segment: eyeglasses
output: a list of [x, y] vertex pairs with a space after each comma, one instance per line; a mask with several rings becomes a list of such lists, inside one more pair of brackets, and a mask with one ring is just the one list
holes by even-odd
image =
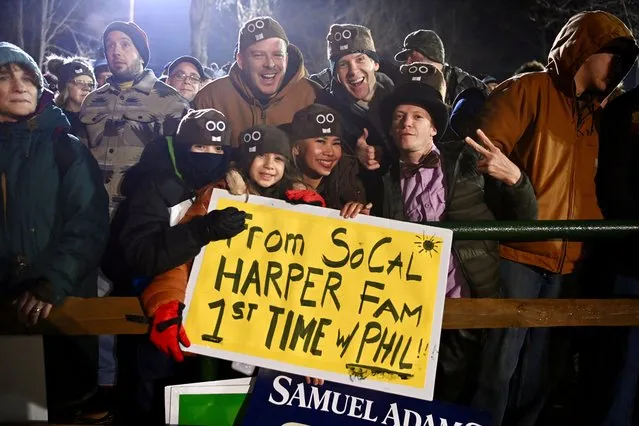
[[201, 82], [201, 78], [197, 75], [193, 74], [189, 75], [181, 71], [178, 71], [171, 75], [170, 77], [175, 79], [179, 81], [185, 81], [189, 80], [192, 84], [197, 84]]
[[91, 91], [95, 89], [95, 85], [94, 83], [78, 82], [79, 81], [72, 80], [71, 83], [75, 86], [81, 89]]

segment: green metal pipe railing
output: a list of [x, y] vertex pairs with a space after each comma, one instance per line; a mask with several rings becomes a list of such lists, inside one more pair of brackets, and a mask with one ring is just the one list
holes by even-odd
[[425, 224], [432, 226], [445, 228], [453, 230], [455, 240], [492, 240], [515, 241], [543, 241], [553, 239], [561, 239], [575, 241], [581, 241], [599, 238], [624, 238], [639, 236], [639, 222], [633, 221], [590, 220], [586, 221], [566, 221], [541, 220], [537, 221], [485, 221], [463, 222], [430, 222]]

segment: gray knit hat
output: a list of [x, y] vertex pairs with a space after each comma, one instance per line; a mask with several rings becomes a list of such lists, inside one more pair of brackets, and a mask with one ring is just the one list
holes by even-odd
[[246, 22], [240, 30], [238, 38], [238, 51], [243, 51], [251, 45], [263, 40], [271, 38], [279, 38], [285, 41], [288, 46], [289, 41], [283, 27], [274, 19], [270, 17], [256, 17]]
[[403, 49], [395, 55], [395, 60], [399, 62], [405, 62], [410, 52], [414, 50], [419, 52], [432, 61], [443, 64], [445, 63], [445, 51], [443, 43], [439, 36], [434, 31], [421, 29], [408, 34], [406, 37], [403, 44]]
[[239, 141], [241, 148], [241, 159], [240, 164], [244, 170], [248, 170], [254, 159], [258, 155], [269, 153], [273, 153], [282, 155], [289, 161], [291, 161], [291, 148], [288, 135], [282, 130], [276, 127], [264, 125], [256, 125], [246, 130], [239, 135]]
[[20, 65], [35, 75], [38, 91], [38, 96], [42, 93], [42, 89], [44, 86], [44, 79], [41, 71], [34, 59], [18, 46], [8, 42], [0, 42], [0, 66], [4, 66], [10, 64], [15, 64]]
[[363, 26], [351, 24], [333, 24], [330, 28], [327, 37], [327, 54], [329, 61], [335, 61], [346, 55], [358, 52], [365, 53], [375, 60], [379, 60], [371, 33], [370, 29]]

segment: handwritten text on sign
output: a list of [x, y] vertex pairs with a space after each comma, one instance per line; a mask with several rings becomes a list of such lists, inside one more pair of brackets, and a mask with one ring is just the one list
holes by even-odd
[[451, 237], [450, 231], [418, 225], [361, 216], [356, 220], [340, 218], [336, 211], [307, 206], [292, 206], [283, 202], [254, 196], [249, 203], [216, 189], [210, 208], [236, 207], [248, 212], [247, 229], [231, 240], [212, 243], [196, 258], [188, 287], [185, 326], [195, 352], [357, 385], [424, 398], [431, 398]]

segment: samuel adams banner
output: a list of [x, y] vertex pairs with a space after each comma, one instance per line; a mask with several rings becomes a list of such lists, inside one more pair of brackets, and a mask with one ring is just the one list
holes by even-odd
[[209, 210], [233, 206], [247, 212], [247, 229], [230, 240], [214, 242], [205, 247], [195, 260], [188, 285], [184, 324], [192, 344], [188, 351], [278, 370], [424, 399], [432, 399], [452, 233], [448, 230], [360, 215], [355, 219], [342, 219], [338, 211], [305, 205], [291, 205], [282, 201], [253, 196], [248, 198], [230, 196], [226, 191], [214, 190]]
[[242, 425], [247, 426], [259, 426], [265, 424], [265, 418], [272, 426], [316, 426], [329, 425], [334, 426], [375, 425], [398, 426], [492, 426], [492, 421], [487, 413], [460, 406], [444, 403], [427, 401], [369, 390], [341, 384], [327, 382], [322, 386], [311, 386], [306, 384], [303, 377], [261, 368], [253, 389]]

